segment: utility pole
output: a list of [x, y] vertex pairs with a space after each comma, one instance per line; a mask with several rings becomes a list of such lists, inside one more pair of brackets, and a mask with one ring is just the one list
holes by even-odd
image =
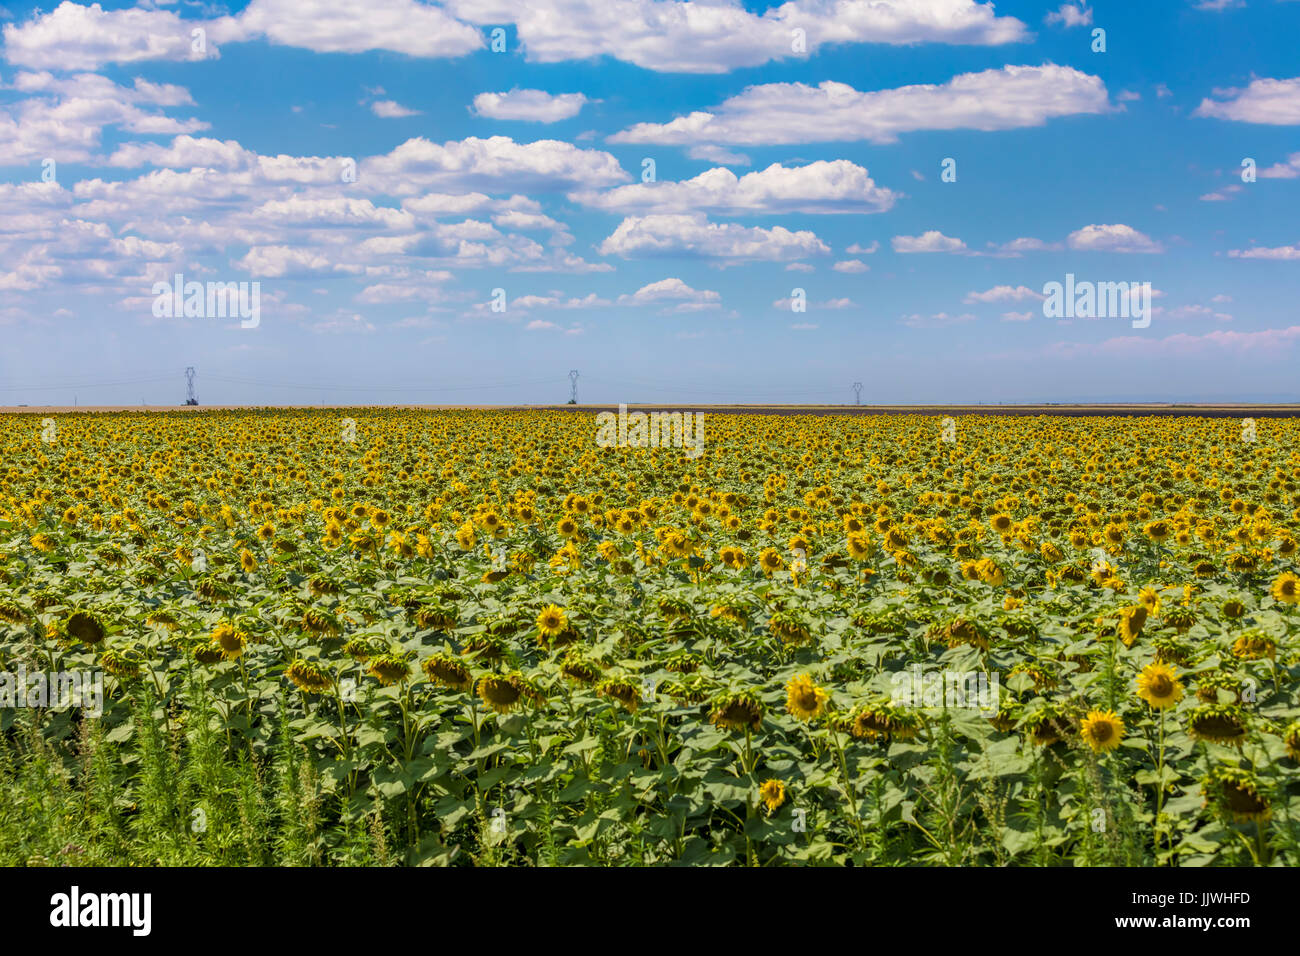
[[196, 369], [192, 366], [186, 368], [185, 374], [187, 385], [187, 395], [185, 403], [188, 406], [197, 406], [198, 404], [195, 392], [195, 388], [194, 384], [196, 375]]
[[571, 382], [571, 396], [569, 404], [577, 404], [577, 384], [579, 377], [579, 373], [577, 369], [568, 371]]
[[855, 393], [855, 404], [860, 406], [861, 402], [860, 399], [863, 386], [861, 382], [854, 382], [852, 386]]

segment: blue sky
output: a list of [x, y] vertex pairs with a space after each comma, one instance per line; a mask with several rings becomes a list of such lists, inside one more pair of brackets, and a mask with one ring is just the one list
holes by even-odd
[[[1295, 0], [1064, 4], [959, 0], [797, 0], [784, 4], [634, 0], [366, 0], [253, 0], [226, 6], [197, 3], [7, 4], [0, 16], [0, 404], [178, 403], [191, 364], [203, 403], [543, 403], [568, 399], [568, 369], [580, 370], [579, 399], [594, 402], [851, 402], [854, 380], [868, 402], [1298, 401], [1300, 250], [1300, 3]], [[1155, 294], [1148, 328], [1121, 318], [1045, 318], [1042, 288], [1072, 272], [1079, 280], [1150, 282]], [[154, 316], [154, 282], [259, 282], [260, 322]], [[955, 160], [956, 181], [941, 181], [944, 160]]]

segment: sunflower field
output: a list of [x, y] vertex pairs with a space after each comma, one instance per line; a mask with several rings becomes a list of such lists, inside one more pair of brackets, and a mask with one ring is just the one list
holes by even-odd
[[[1300, 422], [1154, 417], [708, 415], [705, 450], [597, 446], [595, 414], [586, 411], [264, 410], [0, 417], [0, 863], [12, 865], [1268, 865], [1300, 866], [1300, 582], [1295, 573], [1300, 514]], [[102, 681], [99, 705], [32, 691], [69, 673]]]

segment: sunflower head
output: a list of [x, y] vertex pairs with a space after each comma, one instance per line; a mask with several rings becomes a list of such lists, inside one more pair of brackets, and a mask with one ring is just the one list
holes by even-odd
[[367, 673], [376, 678], [382, 686], [387, 686], [406, 679], [410, 672], [410, 663], [403, 655], [391, 653], [385, 653], [373, 657], [368, 660]]
[[723, 696], [715, 702], [709, 718], [715, 725], [737, 731], [757, 731], [761, 725], [763, 714], [763, 707], [754, 694], [748, 690]]
[[1219, 766], [1210, 771], [1201, 781], [1201, 789], [1207, 806], [1212, 804], [1237, 822], [1266, 821], [1271, 815], [1270, 804], [1257, 777], [1249, 771], [1235, 767]]
[[538, 613], [535, 624], [543, 639], [548, 641], [558, 637], [568, 629], [569, 623], [565, 611], [555, 604], [548, 604]]
[[787, 801], [787, 790], [784, 783], [777, 779], [768, 779], [762, 783], [759, 789], [759, 796], [766, 808], [769, 815], [773, 813]]
[[1112, 711], [1090, 711], [1080, 724], [1080, 732], [1083, 739], [1094, 752], [1103, 752], [1112, 750], [1119, 746], [1125, 733], [1125, 727], [1121, 718]]
[[64, 623], [63, 632], [69, 637], [93, 646], [103, 641], [108, 630], [102, 618], [93, 612], [85, 610], [78, 610], [70, 614]]
[[1237, 745], [1244, 741], [1248, 730], [1248, 723], [1245, 711], [1239, 705], [1214, 703], [1197, 707], [1188, 717], [1187, 729], [1189, 734], [1196, 739], [1228, 745]]
[[602, 696], [608, 697], [616, 701], [629, 711], [634, 712], [638, 709], [641, 701], [640, 691], [636, 684], [624, 678], [615, 677], [603, 680], [597, 685], [597, 693]]
[[1184, 696], [1184, 688], [1181, 682], [1167, 665], [1157, 661], [1147, 666], [1139, 675], [1136, 681], [1137, 687], [1137, 695], [1155, 709], [1162, 709], [1173, 706]]
[[498, 714], [506, 714], [518, 707], [521, 696], [520, 689], [507, 677], [493, 674], [480, 677], [477, 686], [477, 694], [486, 705]]
[[821, 715], [829, 698], [827, 692], [816, 685], [808, 674], [800, 674], [790, 679], [786, 686], [787, 693], [786, 700], [787, 711], [800, 720], [807, 721], [812, 720]]
[[1281, 603], [1294, 604], [1300, 602], [1300, 577], [1291, 572], [1283, 572], [1271, 585], [1270, 592], [1275, 600]]
[[431, 681], [454, 690], [468, 690], [472, 685], [473, 681], [471, 672], [467, 666], [455, 657], [444, 653], [434, 655], [422, 661], [421, 668]]

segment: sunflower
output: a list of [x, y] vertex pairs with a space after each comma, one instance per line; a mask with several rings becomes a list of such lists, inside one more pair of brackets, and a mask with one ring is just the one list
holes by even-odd
[[783, 782], [777, 779], [768, 779], [761, 784], [759, 791], [759, 796], [766, 808], [769, 815], [773, 813], [787, 801], [787, 790]]
[[567, 679], [584, 684], [590, 684], [596, 681], [601, 673], [598, 666], [577, 653], [569, 651], [561, 661], [560, 670], [561, 675]]
[[1237, 705], [1213, 703], [1200, 706], [1189, 715], [1187, 728], [1189, 735], [1199, 740], [1219, 743], [1225, 745], [1237, 745], [1244, 741], [1247, 731], [1247, 721], [1245, 712]]
[[1277, 645], [1273, 639], [1257, 629], [1251, 629], [1242, 632], [1235, 641], [1232, 648], [1232, 653], [1237, 657], [1245, 660], [1276, 659]]
[[1300, 762], [1300, 721], [1295, 721], [1288, 726], [1283, 733], [1283, 740], [1288, 756], [1294, 761]]
[[368, 661], [367, 673], [374, 677], [384, 686], [388, 686], [399, 681], [404, 680], [409, 676], [410, 668], [409, 662], [401, 655], [389, 653], [375, 656]]
[[1184, 694], [1184, 687], [1169, 667], [1159, 661], [1146, 666], [1136, 679], [1137, 695], [1155, 709], [1163, 709], [1177, 704]]
[[601, 681], [597, 688], [597, 693], [601, 696], [609, 697], [617, 701], [630, 711], [635, 712], [640, 705], [641, 697], [638, 687], [630, 681], [620, 678], [611, 678]]
[[220, 651], [223, 658], [227, 660], [236, 660], [243, 654], [247, 641], [247, 635], [228, 621], [222, 621], [215, 626], [210, 635], [210, 640]]
[[1131, 647], [1141, 634], [1148, 616], [1147, 608], [1141, 604], [1124, 608], [1120, 611], [1117, 627], [1118, 635], [1126, 647]]
[[800, 674], [790, 679], [786, 686], [787, 693], [786, 702], [787, 711], [800, 720], [807, 721], [815, 719], [821, 715], [829, 698], [827, 692], [813, 683], [808, 674]]
[[1275, 600], [1281, 603], [1294, 604], [1300, 601], [1300, 578], [1290, 572], [1284, 572], [1272, 582], [1270, 592]]
[[1084, 740], [1094, 752], [1103, 752], [1112, 750], [1119, 746], [1125, 733], [1125, 727], [1121, 718], [1112, 711], [1090, 711], [1081, 723], [1080, 732]]
[[917, 714], [889, 703], [872, 703], [858, 706], [852, 715], [851, 732], [854, 737], [865, 738], [871, 740], [908, 739], [916, 735], [920, 727], [920, 720]]
[[861, 562], [867, 560], [872, 552], [871, 540], [864, 533], [850, 533], [847, 538], [847, 550], [849, 555], [853, 560]]
[[301, 659], [295, 659], [286, 670], [286, 676], [301, 690], [307, 693], [318, 694], [323, 692], [331, 686], [331, 679], [319, 666], [314, 663]]
[[240, 554], [239, 563], [242, 570], [250, 573], [258, 568], [258, 563], [254, 555], [248, 549], [243, 549]]
[[454, 690], [468, 690], [472, 685], [473, 681], [471, 672], [467, 666], [457, 659], [446, 654], [436, 654], [422, 661], [421, 668], [431, 681]]
[[765, 574], [770, 575], [780, 570], [784, 567], [784, 562], [779, 552], [774, 548], [769, 547], [762, 550], [758, 557], [758, 565]]
[[106, 627], [101, 617], [92, 612], [84, 610], [76, 610], [65, 620], [63, 630], [68, 637], [79, 640], [88, 645], [95, 645], [102, 641], [106, 634]]
[[1268, 820], [1271, 815], [1269, 800], [1261, 793], [1262, 788], [1257, 778], [1250, 772], [1240, 768], [1220, 766], [1213, 769], [1200, 783], [1206, 806], [1213, 803], [1238, 822], [1256, 821], [1261, 822]]
[[480, 699], [489, 707], [498, 714], [508, 714], [517, 707], [522, 696], [519, 688], [509, 678], [496, 675], [485, 675], [478, 680], [477, 687], [477, 693]]
[[538, 614], [535, 623], [542, 638], [547, 641], [557, 638], [568, 630], [569, 622], [564, 610], [555, 604], [548, 604]]
[[709, 718], [715, 725], [738, 731], [744, 730], [757, 731], [761, 725], [763, 714], [763, 707], [753, 693], [747, 691], [724, 696], [715, 702]]

